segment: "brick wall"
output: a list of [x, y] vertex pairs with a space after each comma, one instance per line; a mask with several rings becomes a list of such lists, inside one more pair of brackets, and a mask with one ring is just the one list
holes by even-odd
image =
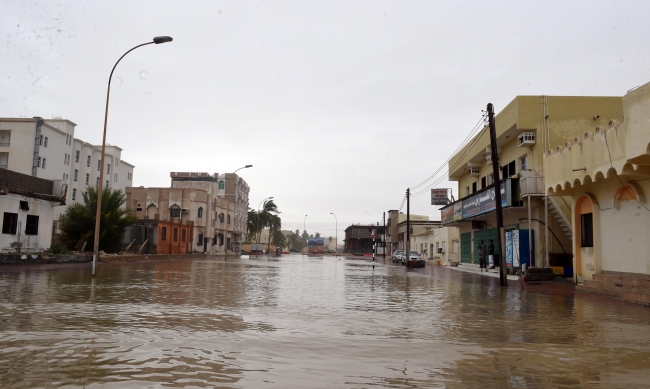
[[0, 169], [0, 187], [8, 187], [11, 193], [22, 194], [29, 194], [33, 193], [51, 195], [53, 194], [53, 183], [52, 181], [23, 174], [5, 169]]

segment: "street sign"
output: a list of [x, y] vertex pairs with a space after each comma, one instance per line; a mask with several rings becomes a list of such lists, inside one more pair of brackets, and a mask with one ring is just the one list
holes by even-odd
[[448, 195], [451, 190], [447, 188], [444, 188], [440, 189], [431, 189], [431, 205], [439, 206], [443, 205], [447, 205], [450, 203], [449, 196], [450, 195]]
[[371, 235], [370, 238], [374, 239], [375, 237], [375, 230], [374, 227], [371, 231]]

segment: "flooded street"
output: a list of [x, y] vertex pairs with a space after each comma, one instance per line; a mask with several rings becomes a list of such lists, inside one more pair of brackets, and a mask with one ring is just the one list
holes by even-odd
[[573, 287], [559, 284], [498, 286], [498, 280], [445, 268], [408, 269], [380, 261], [375, 267], [368, 261], [286, 255], [278, 259], [203, 260], [101, 265], [96, 282], [91, 282], [90, 268], [78, 268], [0, 273], [0, 388], [100, 388], [203, 387], [236, 388], [427, 388], [434, 387], [457, 388], [487, 387], [502, 388], [638, 388], [650, 386], [650, 308], [572, 291]]

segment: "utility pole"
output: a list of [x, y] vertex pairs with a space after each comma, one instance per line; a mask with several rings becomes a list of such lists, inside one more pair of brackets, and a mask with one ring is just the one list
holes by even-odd
[[493, 184], [495, 193], [497, 225], [499, 249], [499, 262], [500, 284], [502, 286], [507, 286], [506, 266], [505, 255], [503, 218], [501, 194], [500, 186], [501, 182], [499, 174], [499, 169], [500, 163], [498, 155], [496, 131], [494, 119], [494, 112], [492, 103], [488, 103], [487, 108], [489, 123], [490, 137], [491, 153], [493, 169], [494, 182]]
[[407, 208], [407, 227], [406, 238], [407, 236], [406, 243], [406, 255], [405, 266], [407, 266], [409, 260], [410, 252], [410, 188], [407, 188], [406, 192]]
[[386, 256], [386, 227], [385, 212], [383, 212], [383, 232], [382, 236], [383, 252], [383, 259], [385, 262]]

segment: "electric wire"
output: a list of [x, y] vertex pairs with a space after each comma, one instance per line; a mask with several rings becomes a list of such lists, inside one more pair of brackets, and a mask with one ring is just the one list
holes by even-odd
[[431, 175], [426, 179], [420, 183], [414, 186], [410, 187], [412, 191], [418, 188], [425, 184], [430, 180], [434, 178], [440, 171], [462, 147], [464, 147], [467, 143], [478, 130], [482, 122], [484, 124], [487, 116], [484, 113], [479, 120], [475, 125], [466, 138], [462, 141], [460, 145], [444, 163]]

